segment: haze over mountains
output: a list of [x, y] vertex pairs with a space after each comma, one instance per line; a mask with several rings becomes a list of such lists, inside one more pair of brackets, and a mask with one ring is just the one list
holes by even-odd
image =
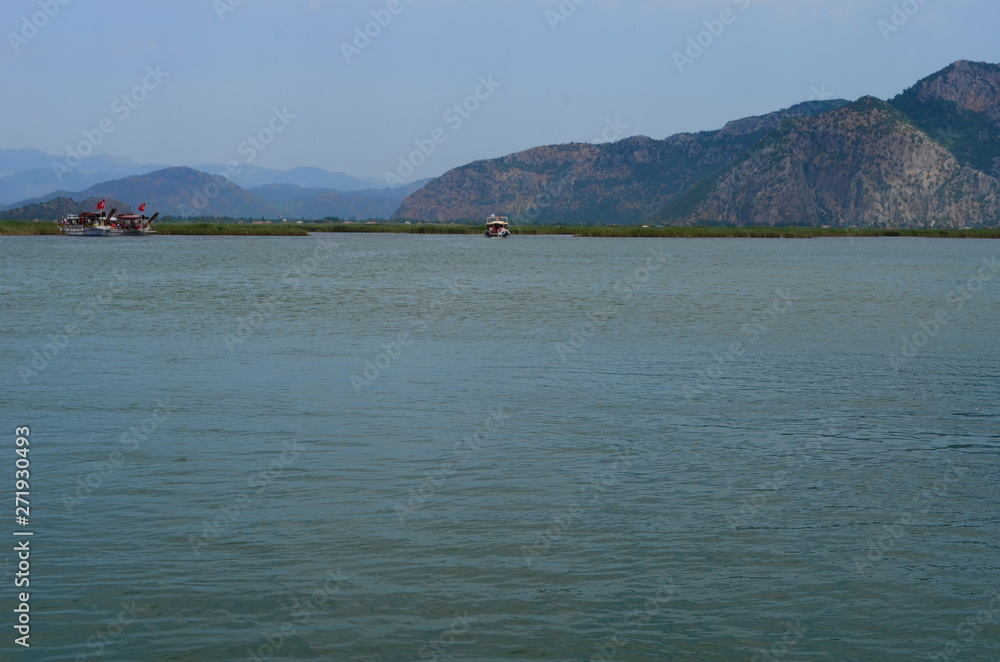
[[[679, 134], [659, 140], [640, 135], [602, 144], [577, 143], [543, 146], [454, 168], [437, 178], [394, 189], [381, 187], [382, 182], [306, 167], [281, 172], [242, 165], [232, 181], [208, 173], [225, 172], [226, 165], [202, 164], [198, 169], [144, 165], [98, 155], [61, 174], [64, 187], [52, 189], [55, 157], [32, 150], [0, 150], [0, 200], [32, 191], [45, 193], [9, 206], [0, 218], [45, 218], [90, 198], [108, 198], [134, 205], [144, 202], [166, 216], [211, 216], [320, 219], [328, 216], [478, 222], [494, 212], [510, 216], [515, 224], [680, 224], [932, 227], [1000, 226], [1000, 65], [962, 60], [925, 78], [893, 99], [814, 100], [764, 115], [731, 121], [719, 130]], [[93, 181], [112, 172], [117, 177]]]
[[[0, 149], [0, 205], [7, 205], [22, 200], [41, 197], [57, 191], [80, 191], [99, 183], [135, 175], [141, 175], [170, 167], [165, 164], [140, 164], [125, 158], [101, 154], [79, 160], [73, 159], [71, 155], [52, 155], [33, 149]], [[385, 187], [385, 181], [377, 178], [356, 178], [340, 172], [333, 172], [313, 167], [300, 167], [282, 171], [240, 163], [236, 169], [228, 169], [226, 164], [203, 163], [192, 168], [207, 173], [225, 173], [235, 183], [244, 188], [252, 188], [271, 184], [289, 184], [307, 188], [318, 188], [351, 191]]]
[[[371, 178], [364, 179], [311, 167], [301, 167], [285, 171], [242, 165], [234, 171], [223, 164], [203, 164], [195, 168], [137, 164], [127, 159], [100, 155], [67, 165], [66, 160], [34, 150], [0, 150], [0, 196], [10, 197], [30, 193], [32, 197], [7, 205], [0, 218], [50, 218], [53, 211], [65, 209], [62, 214], [80, 211], [78, 203], [93, 197], [135, 201], [126, 210], [143, 202], [167, 216], [219, 216], [242, 218], [275, 218], [282, 217], [318, 219], [330, 216], [344, 218], [388, 218], [404, 196], [424, 182], [394, 189], [384, 188], [383, 180]], [[63, 186], [54, 188], [61, 178]]]

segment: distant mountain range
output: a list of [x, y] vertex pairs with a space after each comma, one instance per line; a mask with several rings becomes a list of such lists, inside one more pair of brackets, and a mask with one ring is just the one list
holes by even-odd
[[[0, 206], [32, 198], [39, 198], [58, 191], [81, 191], [96, 184], [135, 175], [141, 175], [170, 167], [164, 164], [140, 164], [125, 158], [103, 155], [96, 155], [77, 162], [65, 156], [50, 155], [35, 149], [0, 149]], [[235, 183], [245, 189], [273, 184], [290, 184], [306, 188], [320, 188], [342, 191], [355, 191], [384, 187], [384, 180], [377, 178], [357, 178], [338, 172], [333, 172], [313, 167], [300, 167], [289, 170], [275, 170], [242, 164], [230, 175], [225, 164], [204, 163], [193, 168], [209, 174], [225, 173]]]
[[[374, 219], [388, 219], [399, 206], [404, 197], [423, 186], [430, 180], [425, 179], [393, 189], [389, 188], [339, 191], [320, 188], [304, 188], [289, 184], [271, 184], [250, 189], [255, 194], [268, 201], [286, 217], [314, 219], [324, 218], [331, 215], [343, 218]], [[330, 213], [331, 209], [338, 213]]]
[[57, 197], [44, 202], [32, 203], [11, 212], [0, 212], [0, 220], [57, 220], [69, 214], [75, 214], [86, 211], [96, 211], [99, 202], [105, 199], [107, 212], [132, 213], [135, 209], [123, 201], [112, 198], [102, 197], [96, 197], [86, 198], [78, 201], [68, 197]]
[[103, 155], [97, 155], [83, 160], [73, 168], [67, 167], [65, 157], [50, 155], [34, 149], [0, 150], [0, 205], [14, 203], [21, 200], [41, 198], [51, 193], [62, 190], [80, 191], [100, 182], [132, 175], [143, 174], [165, 167], [161, 165], [141, 165], [127, 159]]
[[961, 60], [920, 81], [893, 99], [815, 100], [764, 115], [731, 121], [719, 130], [678, 134], [661, 140], [640, 136], [599, 144], [577, 143], [543, 146], [458, 167], [437, 178], [394, 189], [379, 188], [380, 182], [307, 167], [278, 171], [241, 165], [233, 181], [211, 173], [225, 172], [225, 165], [207, 164], [194, 168], [143, 165], [115, 157], [94, 156], [71, 168], [57, 167], [64, 159], [34, 150], [0, 150], [0, 200], [23, 200], [0, 212], [0, 218], [50, 218], [79, 210], [101, 197], [132, 206], [144, 202], [164, 216], [224, 216], [246, 218], [388, 218], [439, 221], [481, 221], [494, 212], [508, 215], [514, 224], [675, 224], [933, 227], [1000, 226], [1000, 65]]
[[[332, 172], [314, 167], [299, 167], [283, 171], [256, 167], [240, 164], [238, 172], [230, 177], [233, 182], [244, 188], [250, 189], [275, 184], [286, 184], [300, 187], [344, 191], [358, 191], [385, 187], [385, 180], [380, 178], [356, 178], [340, 172]], [[228, 167], [224, 164], [203, 164], [194, 166], [194, 169], [213, 174], [226, 173]]]
[[1000, 219], [1000, 65], [960, 61], [920, 81], [892, 100], [814, 101], [763, 116], [734, 121], [717, 131], [677, 135], [661, 140], [639, 136], [599, 145], [576, 143], [535, 148], [496, 159], [479, 161], [451, 170], [405, 198], [394, 217], [446, 221], [484, 218], [495, 211], [508, 215], [513, 222], [583, 224], [618, 223], [931, 227], [997, 226]]
[[[349, 219], [388, 218], [406, 195], [422, 185], [426, 180], [395, 189], [336, 190], [320, 187], [305, 188], [291, 183], [271, 183], [249, 190], [224, 177], [185, 167], [172, 167], [97, 183], [77, 192], [59, 190], [12, 205], [0, 212], [0, 219], [57, 218], [65, 214], [89, 209], [84, 202], [107, 198], [115, 201], [120, 211], [130, 211], [144, 201], [151, 212], [158, 211], [165, 217], [207, 216], [211, 217], [320, 219], [330, 217]], [[299, 168], [285, 173], [299, 180], [355, 186], [360, 182], [340, 173], [331, 173], [314, 168]], [[250, 181], [266, 181], [268, 173], [264, 168], [240, 172]], [[38, 156], [29, 150], [18, 150], [30, 152], [19, 156], [28, 161]], [[9, 157], [11, 150], [2, 156]]]

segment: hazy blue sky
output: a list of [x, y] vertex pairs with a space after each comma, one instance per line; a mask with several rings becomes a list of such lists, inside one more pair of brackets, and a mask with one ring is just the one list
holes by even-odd
[[[68, 147], [172, 166], [233, 161], [283, 169], [306, 164], [359, 176], [383, 176], [387, 171], [415, 178], [433, 176], [472, 160], [499, 156], [538, 145], [643, 135], [660, 138], [679, 132], [718, 128], [731, 119], [768, 112], [817, 96], [853, 98], [868, 94], [887, 98], [958, 59], [1000, 62], [1000, 2], [993, 0], [414, 0], [5, 0], [0, 6], [0, 25], [5, 36], [0, 58], [4, 94], [1, 148], [32, 147], [66, 156]], [[419, 141], [429, 156], [413, 155]]]

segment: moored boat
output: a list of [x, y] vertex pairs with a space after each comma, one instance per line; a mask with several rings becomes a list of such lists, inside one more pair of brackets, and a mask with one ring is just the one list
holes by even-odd
[[486, 225], [486, 231], [484, 236], [488, 238], [506, 238], [510, 236], [509, 225], [508, 218], [495, 214], [487, 218]]
[[129, 214], [115, 215], [116, 209], [112, 209], [110, 213], [104, 212], [105, 200], [101, 200], [97, 206], [98, 212], [82, 212], [78, 214], [69, 214], [63, 217], [58, 223], [61, 233], [70, 236], [142, 236], [156, 233], [149, 228], [159, 214], [148, 217], [143, 213], [145, 209], [145, 203], [139, 206], [139, 214]]
[[116, 210], [112, 209], [110, 213], [103, 212], [106, 200], [101, 200], [97, 206], [98, 212], [83, 212], [79, 214], [69, 214], [63, 217], [58, 223], [61, 233], [70, 236], [106, 236], [110, 233], [111, 227], [109, 223], [110, 218], [114, 216]]
[[146, 205], [144, 203], [139, 206], [139, 214], [123, 214], [109, 219], [110, 223], [110, 235], [119, 236], [143, 236], [157, 233], [149, 228], [158, 216], [158, 212], [151, 217], [147, 217], [144, 213]]
[[72, 214], [66, 216], [59, 223], [60, 230], [63, 234], [71, 236], [103, 236], [107, 235], [110, 229], [101, 222], [103, 219], [92, 218], [98, 214], [88, 213], [83, 213], [78, 215]]

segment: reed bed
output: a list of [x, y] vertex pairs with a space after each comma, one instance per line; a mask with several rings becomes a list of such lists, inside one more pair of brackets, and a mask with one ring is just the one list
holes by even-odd
[[58, 225], [54, 222], [10, 220], [8, 221], [0, 221], [0, 235], [47, 235], [60, 234]]
[[155, 231], [161, 235], [197, 235], [220, 236], [306, 236], [310, 233], [304, 229], [304, 225], [276, 224], [260, 225], [229, 223], [164, 223], [162, 224], [154, 224]]
[[831, 237], [898, 237], [987, 238], [1000, 238], [1000, 228], [960, 229], [890, 228], [832, 228], [753, 226], [741, 227], [717, 226], [674, 226], [659, 228], [645, 228], [633, 226], [594, 226], [571, 229], [574, 236], [599, 237], [661, 237], [684, 238], [808, 238]]
[[[525, 226], [511, 227], [512, 235], [534, 235], [559, 234], [583, 237], [718, 238], [807, 238], [830, 237], [919, 237], [942, 238], [1000, 238], [1000, 228], [955, 229], [899, 228], [832, 228], [753, 226], [743, 227], [715, 226], [680, 226], [658, 227], [618, 226]], [[461, 224], [343, 223], [264, 224], [167, 222], [155, 224], [155, 231], [161, 235], [253, 236], [304, 236], [315, 232], [346, 233], [466, 234], [477, 235], [484, 233], [482, 225]], [[59, 235], [57, 223], [44, 221], [0, 221], [0, 235]]]

